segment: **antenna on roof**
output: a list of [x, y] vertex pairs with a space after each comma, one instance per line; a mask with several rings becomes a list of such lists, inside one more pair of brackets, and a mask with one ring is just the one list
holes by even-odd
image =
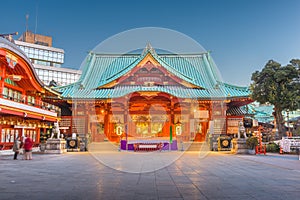
[[29, 14], [26, 14], [26, 33], [28, 30], [28, 24]]
[[38, 3], [36, 6], [36, 18], [35, 29], [34, 40], [36, 43], [36, 37], [35, 37], [37, 29], [38, 17]]

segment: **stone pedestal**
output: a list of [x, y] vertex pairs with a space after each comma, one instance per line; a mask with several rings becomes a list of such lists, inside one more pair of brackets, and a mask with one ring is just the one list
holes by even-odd
[[232, 139], [232, 146], [231, 153], [238, 154], [248, 154], [248, 148], [246, 144], [246, 139], [244, 138], [236, 138]]
[[46, 142], [46, 150], [44, 151], [45, 153], [54, 154], [58, 154], [65, 153], [66, 151], [66, 141], [63, 139], [48, 139]]

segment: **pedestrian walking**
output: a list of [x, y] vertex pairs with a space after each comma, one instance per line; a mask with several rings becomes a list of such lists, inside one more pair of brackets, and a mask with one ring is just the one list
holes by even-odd
[[25, 160], [32, 160], [32, 152], [33, 142], [31, 138], [27, 136], [24, 143], [25, 156]]
[[21, 142], [19, 137], [18, 135], [14, 142], [13, 146], [14, 156], [14, 160], [17, 160], [17, 157], [20, 151], [21, 146]]

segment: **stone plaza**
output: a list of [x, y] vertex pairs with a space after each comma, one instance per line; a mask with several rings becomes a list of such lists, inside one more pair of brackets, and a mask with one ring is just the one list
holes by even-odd
[[[33, 155], [33, 161], [23, 160], [20, 154], [17, 160], [13, 160], [11, 155], [1, 155], [0, 160], [1, 175], [0, 184], [0, 200], [21, 199], [140, 199], [260, 199], [298, 199], [300, 188], [300, 162], [297, 155], [282, 155], [278, 154], [256, 155], [234, 155], [229, 153], [189, 151], [185, 152], [166, 152], [139, 153], [135, 152], [131, 153], [115, 150], [108, 151], [79, 152], [60, 154], [41, 154], [37, 153]], [[134, 163], [133, 156], [151, 156], [154, 163], [163, 162], [166, 157], [171, 157], [176, 154], [177, 159], [156, 169], [146, 171], [140, 170], [149, 165], [149, 159], [145, 159], [140, 163]], [[125, 172], [124, 167], [139, 165], [134, 172]]]

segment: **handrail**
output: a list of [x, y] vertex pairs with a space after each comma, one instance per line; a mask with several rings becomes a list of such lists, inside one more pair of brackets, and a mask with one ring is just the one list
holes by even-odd
[[21, 98], [18, 98], [12, 97], [8, 95], [0, 94], [0, 98], [2, 98], [13, 101], [27, 105], [39, 108], [50, 111], [55, 112], [60, 116], [61, 112], [61, 109], [59, 107], [49, 103], [42, 101], [38, 100], [34, 100], [34, 102], [28, 102], [28, 96], [24, 95], [21, 96]]

